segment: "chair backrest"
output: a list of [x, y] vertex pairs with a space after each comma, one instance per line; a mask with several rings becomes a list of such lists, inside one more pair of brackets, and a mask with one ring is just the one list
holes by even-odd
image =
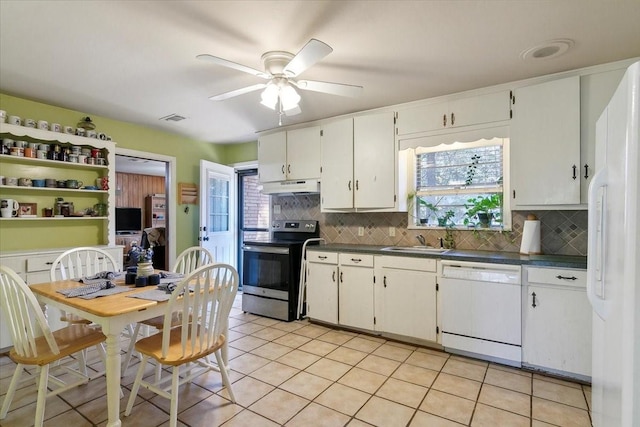
[[[180, 313], [182, 332], [182, 359], [207, 352], [218, 340], [228, 322], [228, 318], [238, 289], [239, 278], [236, 269], [230, 265], [221, 263], [215, 263], [202, 266], [186, 276], [178, 283], [169, 300], [163, 326], [162, 357], [167, 357], [171, 333], [171, 329], [175, 324], [173, 313]], [[187, 346], [188, 337], [199, 337], [190, 341], [192, 346]]]
[[118, 264], [111, 254], [98, 248], [90, 247], [78, 247], [64, 252], [54, 261], [50, 271], [50, 277], [52, 281], [70, 279], [76, 279], [87, 276], [90, 276], [103, 271], [119, 272]]
[[186, 249], [181, 253], [177, 257], [173, 272], [183, 274], [188, 274], [200, 267], [214, 262], [213, 255], [205, 248], [199, 246], [195, 246]]
[[51, 350], [55, 354], [59, 353], [58, 347], [42, 310], [35, 296], [25, 282], [20, 278], [16, 272], [5, 266], [0, 266], [0, 290], [2, 295], [0, 299], [4, 311], [5, 317], [14, 345], [14, 351], [19, 355], [25, 357], [38, 357], [35, 340], [37, 337], [44, 336]]

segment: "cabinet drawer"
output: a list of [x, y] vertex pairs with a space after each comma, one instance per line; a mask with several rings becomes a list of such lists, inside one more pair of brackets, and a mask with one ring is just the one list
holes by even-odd
[[23, 257], [17, 258], [19, 257], [13, 257], [9, 258], [0, 258], [0, 265], [2, 265], [10, 268], [20, 275], [20, 274], [25, 272], [25, 258]]
[[338, 252], [325, 252], [311, 251], [307, 251], [307, 261], [310, 262], [329, 264], [337, 264], [338, 260]]
[[354, 253], [339, 253], [339, 261], [340, 265], [347, 265], [365, 267], [373, 267], [373, 263], [374, 257], [373, 255]]
[[60, 254], [58, 253], [52, 253], [44, 255], [32, 256], [27, 258], [27, 272], [45, 271], [49, 271], [53, 263]]
[[528, 267], [528, 283], [546, 284], [550, 285], [575, 287], [582, 288], [586, 287], [586, 278], [587, 274], [586, 270], [565, 269], [547, 268], [542, 268]]
[[430, 258], [407, 257], [393, 256], [380, 256], [376, 262], [376, 267], [378, 264], [382, 267], [406, 270], [413, 270], [427, 272], [436, 272], [437, 263], [436, 259]]

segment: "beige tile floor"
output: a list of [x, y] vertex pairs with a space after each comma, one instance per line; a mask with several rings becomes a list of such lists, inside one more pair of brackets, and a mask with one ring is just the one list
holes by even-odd
[[[244, 313], [240, 309], [240, 296], [231, 313], [230, 334], [230, 372], [237, 404], [231, 403], [218, 375], [212, 373], [182, 387], [180, 391], [178, 421], [181, 426], [320, 426], [324, 427], [341, 426], [434, 426], [501, 426], [591, 426], [589, 408], [591, 393], [590, 387], [496, 364], [390, 341], [376, 337], [322, 327], [305, 321], [288, 323]], [[90, 383], [47, 400], [44, 426], [105, 426], [107, 417], [105, 377], [100, 377]], [[122, 418], [123, 426], [168, 426], [169, 402], [147, 391], [141, 391], [131, 416]], [[36, 387], [31, 381], [17, 391], [10, 412], [0, 425], [8, 427], [33, 425], [36, 394]], [[4, 398], [15, 364], [6, 356], [0, 356], [0, 401]], [[125, 374], [121, 410], [126, 405], [137, 365], [132, 365]], [[94, 353], [92, 367], [99, 369], [100, 365]]]

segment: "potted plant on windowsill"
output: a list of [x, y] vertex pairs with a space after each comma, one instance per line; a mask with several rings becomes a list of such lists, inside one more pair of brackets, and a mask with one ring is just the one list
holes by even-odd
[[[438, 211], [437, 202], [435, 205], [422, 199], [419, 195], [418, 197], [415, 192], [411, 192], [408, 196], [409, 205], [414, 212], [419, 216], [418, 219], [419, 225], [426, 226], [432, 214], [436, 214]], [[417, 210], [413, 207], [416, 202], [417, 204]], [[421, 207], [424, 207], [423, 211], [421, 216]]]
[[481, 228], [489, 228], [494, 219], [499, 220], [501, 207], [502, 207], [502, 193], [496, 193], [486, 196], [480, 196], [468, 199], [464, 207], [468, 210], [465, 214], [464, 224], [466, 225], [473, 224], [472, 218], [476, 217]]

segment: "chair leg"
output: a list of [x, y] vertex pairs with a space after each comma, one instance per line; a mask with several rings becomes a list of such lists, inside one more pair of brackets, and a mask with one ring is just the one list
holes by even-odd
[[170, 410], [170, 427], [177, 427], [177, 421], [178, 399], [178, 388], [180, 381], [179, 370], [179, 366], [173, 366], [172, 371], [171, 397]]
[[229, 379], [226, 365], [223, 362], [223, 358], [219, 350], [215, 352], [216, 360], [222, 377], [223, 383], [227, 389], [232, 402], [236, 404], [236, 400], [232, 390], [231, 383]]
[[43, 365], [40, 370], [40, 377], [38, 385], [38, 390], [36, 410], [35, 419], [35, 427], [42, 427], [43, 423], [45, 408], [47, 393], [47, 389], [49, 370], [49, 365]]
[[148, 358], [148, 356], [143, 355], [133, 385], [127, 406], [125, 411], [125, 415], [128, 416], [131, 414], [131, 411], [139, 390], [140, 385]]
[[137, 338], [141, 324], [137, 323], [132, 333], [131, 328], [128, 324], [128, 329], [130, 333], [130, 341], [124, 361], [122, 367], [122, 375], [124, 376], [127, 369], [128, 369], [134, 349]]
[[155, 364], [156, 362], [155, 373], [155, 384], [157, 384], [160, 382], [162, 370], [162, 364], [158, 361], [156, 359]]
[[11, 403], [13, 398], [22, 373], [24, 365], [18, 363], [13, 375], [3, 403], [2, 407], [0, 411], [0, 419], [4, 419], [6, 416]]
[[82, 373], [85, 376], [89, 376], [87, 375], [86, 358], [86, 349], [82, 350], [77, 353], [78, 361], [78, 371]]

